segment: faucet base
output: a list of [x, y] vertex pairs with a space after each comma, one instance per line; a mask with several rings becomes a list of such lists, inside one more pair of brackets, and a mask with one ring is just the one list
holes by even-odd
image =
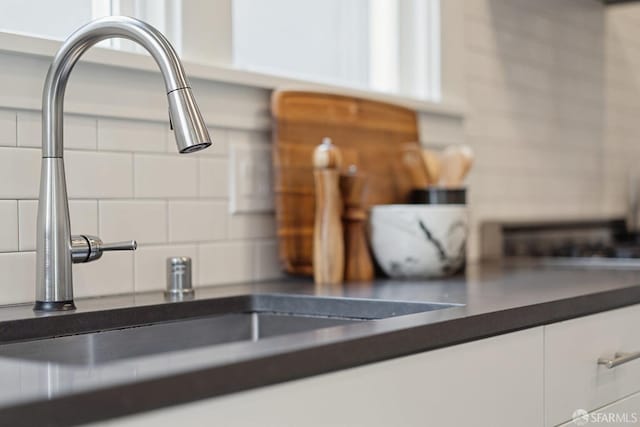
[[48, 312], [55, 311], [70, 311], [76, 309], [73, 299], [69, 301], [36, 301], [33, 310], [36, 311], [44, 311]]

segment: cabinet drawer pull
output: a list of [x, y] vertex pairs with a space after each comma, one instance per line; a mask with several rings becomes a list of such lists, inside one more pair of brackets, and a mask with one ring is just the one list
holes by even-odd
[[605, 358], [598, 358], [598, 364], [606, 366], [609, 369], [611, 369], [636, 359], [640, 358], [640, 352], [626, 353], [616, 352], [613, 359]]

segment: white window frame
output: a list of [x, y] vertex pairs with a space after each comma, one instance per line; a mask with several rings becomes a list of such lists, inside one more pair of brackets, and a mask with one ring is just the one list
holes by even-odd
[[[232, 65], [232, 0], [183, 1], [179, 0], [153, 0], [164, 15], [164, 32], [170, 35], [184, 60], [185, 67], [192, 78], [220, 81], [239, 85], [270, 89], [285, 88], [323, 91], [369, 98], [403, 105], [421, 112], [432, 113], [458, 119], [464, 118], [465, 108], [463, 64], [464, 54], [463, 20], [464, 16], [462, 0], [442, 0], [440, 8], [440, 51], [441, 73], [432, 77], [440, 80], [441, 95], [439, 102], [427, 101], [413, 97], [311, 82], [269, 74], [236, 69]], [[0, 32], [0, 51], [52, 56], [61, 42], [44, 38]], [[83, 57], [84, 61], [126, 68], [155, 71], [155, 65], [148, 58], [134, 53], [97, 47]], [[131, 9], [141, 0], [91, 0], [102, 7], [117, 4], [123, 14], [131, 13]], [[424, 66], [431, 58], [413, 58]], [[421, 0], [398, 0], [402, 2], [418, 2]], [[188, 21], [188, 25], [181, 24]]]
[[[407, 105], [422, 111], [441, 111], [462, 116], [465, 110], [464, 83], [463, 65], [464, 61], [464, 17], [463, 0], [441, 0], [439, 10], [421, 10], [422, 0], [378, 0], [382, 2], [400, 2], [399, 13], [408, 16], [415, 16], [420, 13], [424, 14], [432, 24], [429, 32], [410, 31], [400, 32], [400, 38], [412, 34], [413, 40], [402, 40], [413, 44], [407, 50], [423, 50], [431, 54], [419, 57], [401, 52], [395, 52], [399, 61], [411, 62], [412, 66], [400, 67], [406, 71], [414, 68], [430, 70], [430, 80], [421, 88], [416, 77], [407, 74], [398, 76], [398, 81], [409, 82], [421, 92], [415, 97], [323, 84], [261, 73], [248, 72], [262, 75], [272, 80], [275, 85], [283, 85], [299, 88], [306, 86], [320, 90], [329, 90], [340, 93], [357, 94]], [[232, 49], [233, 34], [231, 26], [232, 0], [211, 0], [204, 2], [182, 1], [180, 8], [182, 22], [190, 22], [182, 30], [182, 54], [187, 61], [220, 66], [233, 70]], [[420, 95], [435, 98], [436, 102], [420, 99]], [[440, 62], [440, 68], [431, 66], [435, 60]]]

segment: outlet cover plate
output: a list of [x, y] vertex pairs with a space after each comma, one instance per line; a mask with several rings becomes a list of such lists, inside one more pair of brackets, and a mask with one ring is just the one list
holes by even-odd
[[232, 145], [231, 150], [231, 191], [230, 210], [231, 214], [244, 213], [269, 213], [274, 211], [273, 177], [272, 172], [271, 145], [255, 144], [248, 143]]

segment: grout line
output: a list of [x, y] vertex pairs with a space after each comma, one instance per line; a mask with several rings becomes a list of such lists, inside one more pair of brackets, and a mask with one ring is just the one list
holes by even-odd
[[195, 248], [196, 258], [195, 267], [192, 272], [192, 277], [195, 277], [195, 281], [194, 285], [199, 287], [201, 280], [200, 273], [201, 255], [201, 251], [200, 244], [196, 244]]
[[200, 198], [202, 185], [201, 180], [201, 159], [202, 158], [196, 157], [196, 194], [198, 198], [199, 196]]
[[[198, 157], [187, 154], [186, 156], [174, 151], [129, 150], [115, 149], [72, 147], [68, 148], [65, 148], [65, 152], [103, 153], [120, 154], [132, 154], [167, 157], [181, 158], [196, 158]], [[17, 145], [17, 136], [15, 145], [0, 146], [0, 148], [15, 148], [22, 149], [41, 150], [40, 146]], [[215, 154], [201, 154], [206, 158], [227, 159], [229, 154], [221, 153], [217, 153]], [[96, 142], [96, 148], [98, 143]]]
[[243, 243], [248, 244], [259, 243], [271, 243], [277, 241], [277, 236], [272, 237], [254, 238], [247, 237], [236, 239], [223, 239], [217, 240], [195, 241], [188, 241], [158, 242], [152, 243], [138, 242], [140, 248], [152, 248], [178, 246], [191, 246], [196, 245], [198, 246], [211, 244], [218, 245], [227, 243], [230, 244], [239, 244]]
[[96, 229], [99, 237], [102, 233], [100, 220], [101, 214], [100, 216], [101, 208], [101, 204], [99, 199], [96, 199], [96, 208], [97, 216], [96, 221], [97, 219]]
[[16, 200], [16, 216], [17, 214], [16, 220], [16, 224], [17, 226], [15, 231], [16, 241], [16, 245], [19, 252], [21, 248], [20, 241], [20, 215], [19, 202], [20, 201]]
[[170, 232], [171, 231], [170, 226], [171, 221], [170, 214], [169, 202], [167, 199], [165, 202], [166, 222], [166, 238], [168, 242], [171, 241], [171, 237]]
[[136, 199], [137, 194], [136, 190], [135, 181], [136, 172], [135, 161], [136, 156], [133, 152], [131, 155], [131, 160], [132, 180], [132, 197]]
[[94, 120], [95, 141], [95, 146], [93, 151], [99, 151], [99, 121], [96, 117]]

